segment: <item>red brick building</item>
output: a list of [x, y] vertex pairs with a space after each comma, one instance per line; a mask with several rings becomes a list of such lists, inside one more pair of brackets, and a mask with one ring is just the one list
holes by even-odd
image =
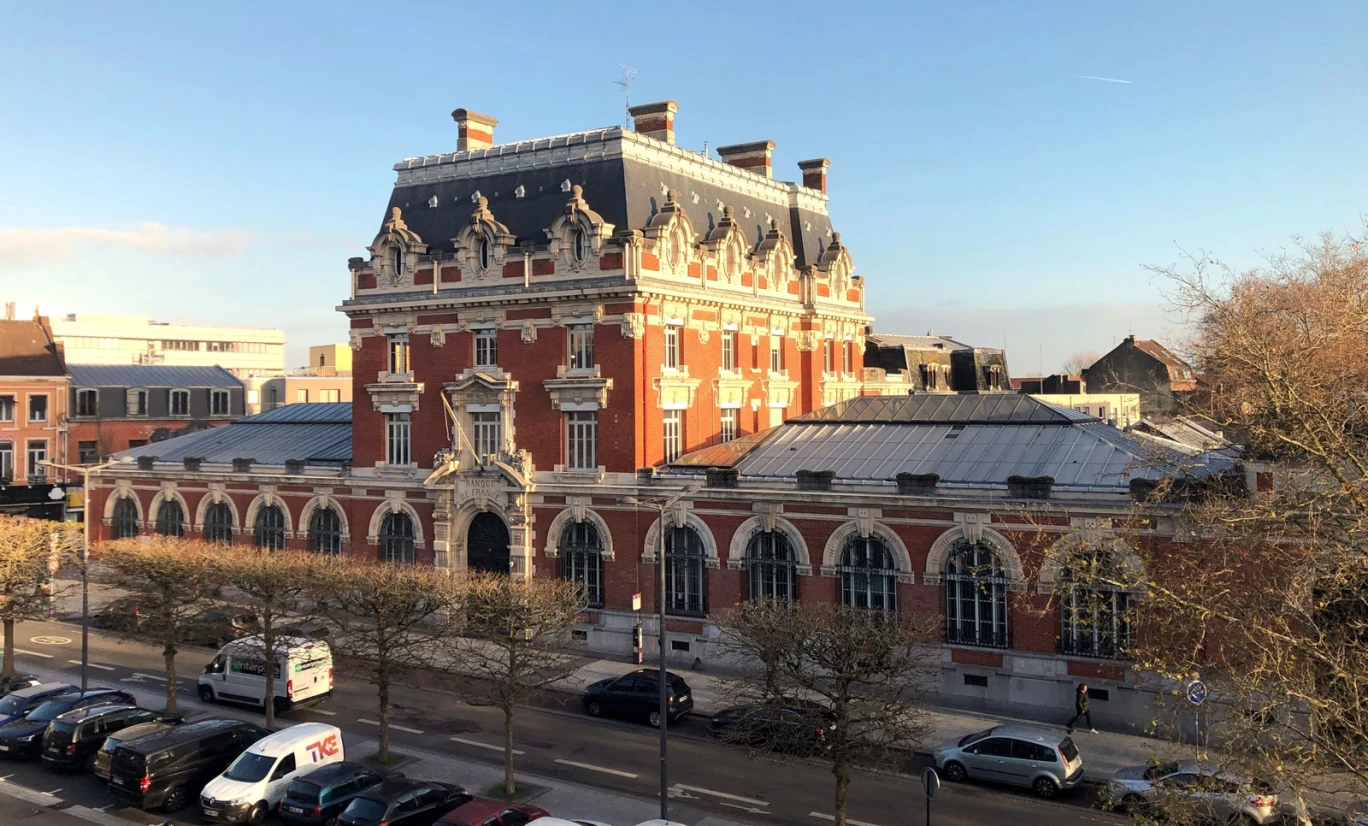
[[58, 519], [62, 516], [62, 496], [51, 499], [54, 483], [64, 480], [64, 474], [42, 465], [43, 460], [65, 464], [67, 453], [67, 379], [62, 347], [54, 338], [47, 318], [38, 316], [25, 320], [13, 319], [12, 304], [6, 318], [0, 321], [0, 512]]

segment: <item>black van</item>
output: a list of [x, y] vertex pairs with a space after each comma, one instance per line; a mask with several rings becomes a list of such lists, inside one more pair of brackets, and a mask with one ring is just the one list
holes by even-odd
[[131, 706], [107, 705], [79, 709], [62, 714], [50, 723], [42, 739], [41, 759], [46, 767], [62, 769], [90, 770], [103, 743], [109, 735], [134, 725], [151, 722], [166, 722], [179, 721], [179, 716]]
[[109, 791], [118, 799], [146, 810], [159, 809], [169, 813], [178, 811], [198, 795], [205, 783], [220, 773], [249, 746], [271, 733], [268, 729], [238, 720], [214, 718], [188, 723], [122, 744], [115, 748], [111, 758]]

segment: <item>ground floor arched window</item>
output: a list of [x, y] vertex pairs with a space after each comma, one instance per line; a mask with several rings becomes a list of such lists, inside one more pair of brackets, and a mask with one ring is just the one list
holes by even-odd
[[843, 604], [856, 608], [895, 613], [897, 609], [896, 589], [897, 572], [892, 556], [885, 542], [877, 536], [861, 537], [857, 535], [848, 539], [842, 551], [838, 568], [841, 581], [841, 598]]
[[124, 496], [115, 501], [112, 518], [112, 538], [117, 540], [135, 537], [139, 534], [139, 514], [137, 503], [129, 496]]
[[314, 510], [309, 522], [309, 546], [310, 550], [327, 555], [336, 555], [341, 553], [343, 535], [341, 517], [332, 507], [321, 507]]
[[580, 583], [586, 603], [590, 607], [602, 607], [604, 598], [603, 589], [603, 546], [599, 532], [593, 523], [586, 521], [567, 525], [560, 539], [558, 551], [561, 562], [561, 573], [564, 578]]
[[667, 529], [665, 541], [666, 613], [685, 616], [702, 617], [707, 615], [706, 582], [706, 554], [702, 538], [692, 527], [680, 526]]
[[410, 517], [402, 512], [388, 514], [384, 517], [379, 534], [380, 546], [380, 559], [386, 562], [412, 564], [416, 563], [415, 538], [414, 526]]
[[156, 534], [163, 536], [179, 538], [184, 537], [184, 512], [179, 502], [173, 499], [166, 499], [159, 504], [156, 519]]
[[228, 544], [232, 544], [234, 531], [234, 517], [230, 505], [224, 502], [210, 504], [206, 511], [204, 525], [204, 537], [207, 541]]
[[947, 560], [945, 572], [947, 641], [956, 644], [990, 647], [1004, 647], [1008, 645], [1007, 579], [1001, 555], [987, 543], [960, 541], [952, 548]]
[[745, 563], [748, 569], [750, 584], [750, 599], [754, 601], [769, 600], [790, 605], [796, 597], [796, 562], [792, 547], [786, 535], [778, 531], [756, 531], [747, 543], [745, 554]]

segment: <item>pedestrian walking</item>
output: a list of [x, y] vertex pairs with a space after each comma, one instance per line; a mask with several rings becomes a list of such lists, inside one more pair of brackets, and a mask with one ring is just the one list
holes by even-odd
[[1076, 688], [1075, 697], [1075, 707], [1076, 713], [1067, 726], [1067, 733], [1072, 734], [1074, 730], [1074, 726], [1080, 717], [1084, 719], [1091, 733], [1098, 733], [1091, 722], [1090, 711], [1090, 702], [1087, 684], [1081, 684]]

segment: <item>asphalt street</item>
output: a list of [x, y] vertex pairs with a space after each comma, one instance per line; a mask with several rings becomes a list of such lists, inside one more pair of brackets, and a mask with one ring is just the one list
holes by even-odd
[[[763, 823], [819, 824], [830, 809], [835, 786], [828, 766], [816, 761], [758, 758], [708, 738], [706, 721], [694, 716], [671, 732], [669, 763], [674, 794], [689, 805], [729, 819]], [[643, 724], [588, 718], [574, 697], [519, 709], [514, 738], [519, 770], [644, 798], [652, 798], [658, 788], [658, 741], [655, 730]], [[392, 748], [402, 753], [406, 746], [496, 765], [501, 761], [502, 717], [497, 709], [470, 705], [447, 692], [402, 686], [393, 691]], [[1120, 824], [1122, 819], [1089, 808], [1087, 791], [1063, 795], [1058, 801], [1040, 801], [1024, 791], [973, 785], [943, 787], [933, 806], [935, 824], [1012, 824], [1016, 826], [1057, 826], [1074, 823]], [[924, 821], [924, 799], [915, 761], [890, 772], [859, 774], [849, 792], [849, 812], [853, 826], [891, 826]], [[90, 686], [161, 688], [165, 683], [162, 659], [157, 650], [93, 632], [90, 639]], [[33, 763], [0, 762], [0, 782], [19, 784], [70, 803], [119, 814], [139, 823], [161, 823], [167, 818], [119, 808], [97, 780], [89, 775], [54, 774]], [[281, 722], [328, 721], [355, 737], [376, 737], [374, 689], [363, 680], [339, 672], [334, 695], [325, 705], [292, 713]], [[79, 682], [80, 629], [64, 622], [24, 623], [17, 629], [18, 664], [60, 670]], [[176, 657], [181, 698], [197, 709], [196, 678], [214, 652], [207, 648], [192, 648]], [[181, 824], [199, 822], [192, 808], [170, 819]], [[428, 778], [461, 783], [459, 776]]]

